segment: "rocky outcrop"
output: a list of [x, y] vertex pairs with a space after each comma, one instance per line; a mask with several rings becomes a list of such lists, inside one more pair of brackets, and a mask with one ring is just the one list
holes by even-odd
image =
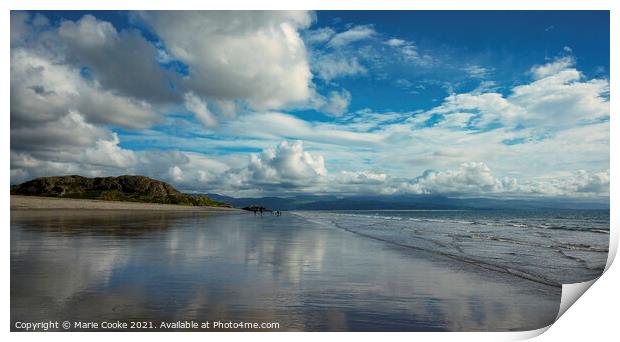
[[91, 178], [75, 175], [63, 176], [42, 177], [17, 185], [11, 189], [11, 194], [16, 195], [72, 198], [109, 200], [188, 205], [201, 206], [223, 206], [230, 207], [230, 205], [212, 200], [206, 196], [200, 195], [183, 194], [168, 183], [142, 176], [97, 177]]
[[272, 210], [261, 206], [254, 205], [250, 205], [250, 206], [243, 207], [242, 210], [251, 211], [256, 213], [257, 212], [272, 212]]

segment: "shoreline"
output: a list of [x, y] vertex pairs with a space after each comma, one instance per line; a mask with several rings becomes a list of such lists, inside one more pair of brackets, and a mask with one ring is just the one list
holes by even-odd
[[[331, 224], [337, 228], [355, 235], [374, 240], [398, 247], [409, 249], [428, 254], [433, 257], [438, 256], [448, 258], [457, 262], [468, 264], [486, 270], [500, 273], [516, 277], [554, 288], [561, 288], [562, 284], [548, 279], [541, 275], [527, 273], [522, 271], [516, 270], [510, 268], [492, 264], [485, 261], [462, 257], [443, 252], [428, 249], [410, 245], [358, 232], [347, 228], [341, 227], [334, 223]], [[292, 214], [316, 224], [326, 224], [320, 222], [312, 221], [309, 217], [297, 212], [292, 212]]]
[[238, 212], [242, 209], [221, 207], [189, 206], [170, 204], [147, 203], [137, 202], [109, 201], [85, 199], [47, 197], [10, 195], [10, 210], [46, 210], [69, 209], [92, 210], [136, 210], [159, 211], [205, 212]]
[[[297, 215], [255, 217], [251, 215], [190, 215], [186, 213], [145, 211], [136, 216], [130, 211], [119, 212], [114, 216], [101, 211], [78, 211], [78, 218], [68, 211], [25, 212], [11, 217], [12, 240], [11, 251], [11, 322], [55, 320], [58, 316], [70, 320], [118, 320], [124, 322], [137, 318], [148, 321], [200, 320], [205, 317], [226, 321], [278, 322], [282, 331], [497, 331], [537, 329], [552, 323], [559, 307], [561, 289], [498, 272], [493, 272], [443, 256], [387, 243], [321, 224]], [[147, 272], [136, 272], [137, 267], [144, 267]]]

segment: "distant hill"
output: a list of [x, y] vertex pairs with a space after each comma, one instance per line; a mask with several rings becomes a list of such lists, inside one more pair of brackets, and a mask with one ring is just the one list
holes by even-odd
[[438, 195], [371, 195], [343, 196], [325, 195], [321, 196], [309, 195], [302, 195], [286, 197], [237, 198], [213, 194], [207, 194], [210, 198], [232, 204], [235, 208], [240, 208], [253, 205], [266, 207], [275, 210], [455, 210], [464, 209], [468, 210], [477, 209], [483, 210], [494, 209], [609, 209], [609, 200], [587, 200], [563, 198], [531, 198], [513, 199], [491, 198], [454, 198]]
[[143, 176], [98, 177], [90, 178], [77, 175], [65, 176], [40, 177], [15, 186], [11, 188], [11, 195], [18, 195], [69, 198], [84, 199], [90, 199], [114, 201], [124, 201], [198, 206], [231, 207], [227, 203], [215, 201], [204, 195], [183, 194], [168, 183]]

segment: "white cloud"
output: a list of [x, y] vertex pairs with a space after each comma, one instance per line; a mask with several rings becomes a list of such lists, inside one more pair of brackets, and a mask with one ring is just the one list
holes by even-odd
[[319, 55], [313, 64], [316, 71], [319, 77], [327, 81], [340, 77], [344, 77], [358, 75], [367, 73], [367, 69], [361, 65], [356, 57], [347, 57], [343, 55], [333, 54], [328, 54], [324, 55]]
[[201, 97], [211, 100], [244, 100], [254, 109], [270, 109], [287, 107], [307, 101], [311, 94], [310, 90], [312, 77], [307, 59], [307, 51], [298, 31], [308, 27], [311, 22], [311, 16], [308, 12], [270, 11], [151, 11], [142, 13], [143, 18], [161, 38], [173, 57], [188, 65], [190, 75], [183, 81], [183, 85]]
[[118, 39], [118, 35], [116, 30], [112, 24], [108, 22], [97, 20], [93, 15], [85, 15], [78, 22], [68, 21], [63, 21], [60, 26], [59, 31], [60, 36], [68, 38], [74, 41], [75, 44], [86, 47], [97, 47], [103, 45], [113, 46], [114, 41]]
[[176, 83], [180, 81], [176, 75], [161, 68], [157, 61], [160, 52], [155, 46], [144, 38], [139, 31], [132, 29], [126, 29], [118, 32], [110, 22], [99, 20], [91, 15], [85, 15], [77, 21], [62, 21], [57, 30], [59, 49], [64, 49], [63, 56], [65, 61], [77, 67], [88, 67], [93, 78], [104, 88], [113, 90], [125, 95], [151, 102], [163, 103], [176, 101], [180, 101], [178, 94], [170, 89], [169, 83]]
[[490, 74], [491, 70], [478, 65], [469, 65], [464, 68], [464, 70], [470, 77], [475, 78], [485, 78]]
[[49, 153], [54, 153], [61, 152], [71, 156], [78, 155], [85, 147], [93, 145], [100, 139], [107, 139], [109, 136], [108, 131], [86, 122], [81, 114], [75, 111], [71, 111], [65, 115], [60, 117], [56, 120], [52, 120], [38, 124], [16, 127], [11, 130], [11, 147], [16, 150], [29, 151], [38, 156], [49, 156]]
[[311, 142], [317, 144], [340, 146], [347, 149], [353, 149], [357, 147], [365, 147], [374, 146], [380, 143], [382, 138], [379, 134], [355, 132], [344, 129], [340, 125], [314, 123], [302, 120], [292, 115], [281, 113], [270, 112], [268, 113], [256, 113], [245, 115], [237, 120], [224, 123], [220, 126], [218, 132], [224, 136], [235, 137], [238, 141], [239, 137], [243, 137], [249, 145], [256, 144], [256, 140], [276, 142], [289, 138]]
[[171, 179], [176, 183], [177, 183], [183, 180], [183, 172], [179, 166], [175, 165], [170, 168], [168, 173]]
[[85, 148], [81, 155], [75, 160], [76, 162], [87, 163], [96, 166], [113, 167], [122, 169], [126, 168], [135, 167], [137, 159], [133, 151], [120, 148], [118, 145], [120, 141], [116, 133], [113, 133], [111, 139], [98, 139], [93, 147], [89, 147]]
[[318, 28], [320, 29], [311, 30], [307, 31], [305, 35], [305, 41], [310, 44], [318, 44], [326, 42], [330, 39], [335, 35], [335, 31], [329, 27]]
[[236, 189], [255, 191], [259, 189], [263, 191], [299, 191], [312, 186], [321, 181], [328, 175], [323, 156], [314, 156], [305, 150], [301, 141], [291, 142], [283, 141], [274, 149], [267, 149], [259, 154], [251, 154], [248, 164], [244, 168], [230, 171], [225, 176], [224, 182]]
[[439, 171], [426, 171], [423, 175], [406, 185], [405, 189], [414, 193], [424, 194], [437, 193], [449, 194], [454, 193], [460, 194], [465, 193], [469, 194], [494, 193], [514, 190], [516, 187], [516, 180], [510, 178], [500, 179], [494, 176], [488, 166], [482, 162], [462, 163], [459, 168], [455, 170]]
[[289, 192], [294, 193], [302, 192], [352, 194], [437, 194], [455, 196], [493, 196], [507, 195], [519, 197], [545, 196], [592, 197], [609, 196], [609, 171], [591, 172], [580, 170], [571, 175], [536, 181], [519, 182], [513, 177], [502, 177], [495, 175], [484, 162], [463, 162], [458, 168], [438, 171], [428, 170], [417, 176], [413, 175], [407, 178], [395, 178], [385, 172], [368, 170], [328, 173], [327, 166], [322, 155], [313, 155], [305, 151], [301, 142], [290, 143], [285, 141], [280, 143], [276, 149], [266, 149], [260, 155], [253, 154], [245, 167], [228, 171], [218, 182], [234, 189], [236, 194], [265, 194]]
[[[609, 81], [601, 79], [582, 81], [582, 74], [575, 69], [557, 69], [551, 66], [546, 65], [539, 67], [545, 69], [546, 77], [538, 79], [530, 83], [514, 87], [508, 96], [492, 92], [482, 93], [476, 92], [452, 95], [446, 98], [443, 104], [433, 109], [429, 113], [445, 114], [447, 120], [451, 120], [453, 114], [469, 113], [477, 116], [474, 126], [483, 127], [495, 121], [510, 127], [520, 126], [552, 129], [557, 130], [602, 117], [609, 116]], [[555, 74], [550, 74], [551, 70], [555, 70]]]
[[334, 116], [340, 116], [346, 112], [351, 101], [351, 95], [348, 91], [343, 89], [341, 92], [333, 91], [327, 97], [325, 105], [320, 108], [324, 112]]
[[405, 62], [414, 64], [420, 67], [429, 67], [435, 64], [435, 59], [429, 55], [424, 53], [421, 53], [415, 43], [410, 41], [399, 39], [393, 38], [386, 41], [386, 44], [398, 52], [398, 58]]
[[522, 183], [518, 182], [516, 178], [496, 176], [484, 162], [468, 162], [462, 164], [456, 169], [450, 169], [441, 171], [427, 170], [417, 177], [405, 179], [394, 178], [383, 172], [365, 171], [350, 172], [344, 171], [330, 178], [330, 182], [325, 186], [324, 191], [338, 193], [416, 194], [436, 194], [458, 196], [466, 195], [491, 196], [509, 195], [515, 197], [549, 196], [554, 197], [562, 196], [575, 197], [600, 197], [609, 195], [609, 170], [588, 172], [584, 170], [575, 171], [571, 176]]
[[562, 177], [535, 182], [530, 182], [520, 188], [521, 192], [551, 196], [568, 196], [572, 197], [587, 196], [609, 196], [610, 186], [610, 175], [609, 170], [589, 172], [585, 170], [578, 170], [571, 175], [566, 177]]
[[[184, 189], [252, 192], [303, 191], [311, 192], [496, 194], [564, 196], [604, 196], [608, 194], [609, 180], [609, 169], [609, 80], [587, 78], [576, 69], [573, 57], [562, 57], [529, 70], [533, 80], [499, 93], [494, 84], [486, 83], [469, 93], [448, 95], [440, 105], [425, 112], [348, 112], [352, 94], [331, 81], [341, 77], [359, 75], [380, 70], [386, 55], [419, 66], [432, 65], [434, 60], [420, 51], [414, 43], [394, 38], [386, 41], [370, 38], [365, 50], [349, 43], [378, 36], [372, 27], [355, 27], [339, 34], [326, 27], [303, 35], [308, 44], [333, 46], [320, 52], [307, 51], [299, 35], [309, 26], [311, 15], [305, 12], [144, 13], [145, 19], [164, 42], [150, 43], [138, 31], [116, 29], [112, 24], [87, 15], [76, 21], [62, 21], [59, 27], [49, 26], [44, 17], [11, 12], [11, 179], [12, 183], [36, 176], [55, 174], [113, 175], [135, 173], [167, 180]], [[328, 121], [304, 120], [295, 115], [256, 109], [289, 107], [312, 108], [335, 117]], [[188, 65], [188, 76], [173, 77], [157, 64], [178, 60]], [[315, 75], [337, 90], [318, 95], [307, 62], [310, 57]], [[220, 154], [225, 150], [264, 150], [246, 162], [243, 153]], [[161, 113], [184, 108], [192, 112], [197, 120], [177, 115], [165, 117]], [[472, 77], [482, 77], [491, 70], [471, 65], [465, 69]], [[133, 143], [152, 144], [154, 150], [138, 151], [125, 149]], [[176, 126], [174, 130], [147, 130], [157, 123]], [[279, 142], [300, 139], [305, 144]], [[112, 129], [121, 127], [124, 133], [115, 134]], [[156, 151], [165, 147], [179, 151]]]
[[24, 49], [13, 49], [11, 53], [11, 121], [12, 127], [57, 119], [65, 115], [72, 110], [79, 111], [88, 122], [95, 123], [102, 123], [131, 128], [147, 127], [159, 120], [159, 116], [150, 104], [130, 97], [121, 96], [111, 91], [102, 88], [96, 83], [90, 82], [80, 77], [79, 71], [69, 66], [55, 63], [45, 57]]
[[570, 190], [574, 189], [576, 192], [583, 193], [587, 193], [602, 194], [609, 195], [610, 178], [610, 174], [609, 170], [597, 172], [590, 173], [584, 170], [580, 170], [575, 173], [575, 177], [570, 179]]
[[185, 106], [189, 111], [193, 112], [199, 121], [207, 128], [211, 128], [217, 125], [217, 120], [207, 107], [207, 103], [194, 94], [195, 93], [190, 92], [190, 93], [185, 94]]
[[535, 81], [531, 83], [513, 88], [512, 94], [507, 98], [510, 102], [522, 108], [524, 116], [520, 118], [525, 123], [539, 126], [543, 125], [559, 127], [576, 124], [585, 120], [590, 120], [609, 115], [609, 81], [602, 79], [594, 79], [587, 81], [582, 81], [582, 74], [574, 69], [567, 69]]
[[449, 96], [445, 99], [443, 104], [429, 111], [432, 114], [444, 114], [446, 117], [446, 121], [451, 121], [454, 117], [458, 122], [464, 114], [469, 113], [474, 118], [476, 118], [475, 126], [484, 127], [489, 124], [498, 121], [508, 124], [513, 124], [517, 118], [526, 116], [521, 107], [515, 105], [506, 99], [501, 94], [495, 93], [490, 93], [478, 94], [467, 93], [463, 94], [454, 94]]
[[575, 64], [574, 58], [570, 56], [566, 56], [564, 57], [558, 58], [551, 62], [543, 65], [539, 65], [533, 66], [530, 70], [535, 79], [539, 79], [543, 78], [557, 74], [562, 71], [571, 67]]
[[227, 119], [234, 119], [236, 116], [238, 111], [238, 107], [235, 101], [229, 101], [216, 100], [214, 103], [216, 110], [222, 118]]
[[372, 25], [358, 25], [360, 26], [355, 26], [346, 31], [335, 34], [328, 43], [327, 45], [332, 48], [339, 48], [357, 41], [364, 40], [376, 35], [376, 31], [374, 29]]
[[386, 44], [393, 47], [401, 46], [406, 44], [406, 41], [401, 39], [393, 38], [386, 41]]

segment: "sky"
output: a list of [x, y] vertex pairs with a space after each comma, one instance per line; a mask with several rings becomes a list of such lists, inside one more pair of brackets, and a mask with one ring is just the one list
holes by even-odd
[[138, 12], [116, 11], [11, 11], [11, 184], [16, 184], [40, 176], [76, 174], [88, 176], [144, 175], [169, 182], [183, 191], [242, 196], [317, 194], [367, 195], [436, 194], [457, 197], [479, 196], [509, 198], [532, 197], [609, 198], [609, 11], [190, 11]]

